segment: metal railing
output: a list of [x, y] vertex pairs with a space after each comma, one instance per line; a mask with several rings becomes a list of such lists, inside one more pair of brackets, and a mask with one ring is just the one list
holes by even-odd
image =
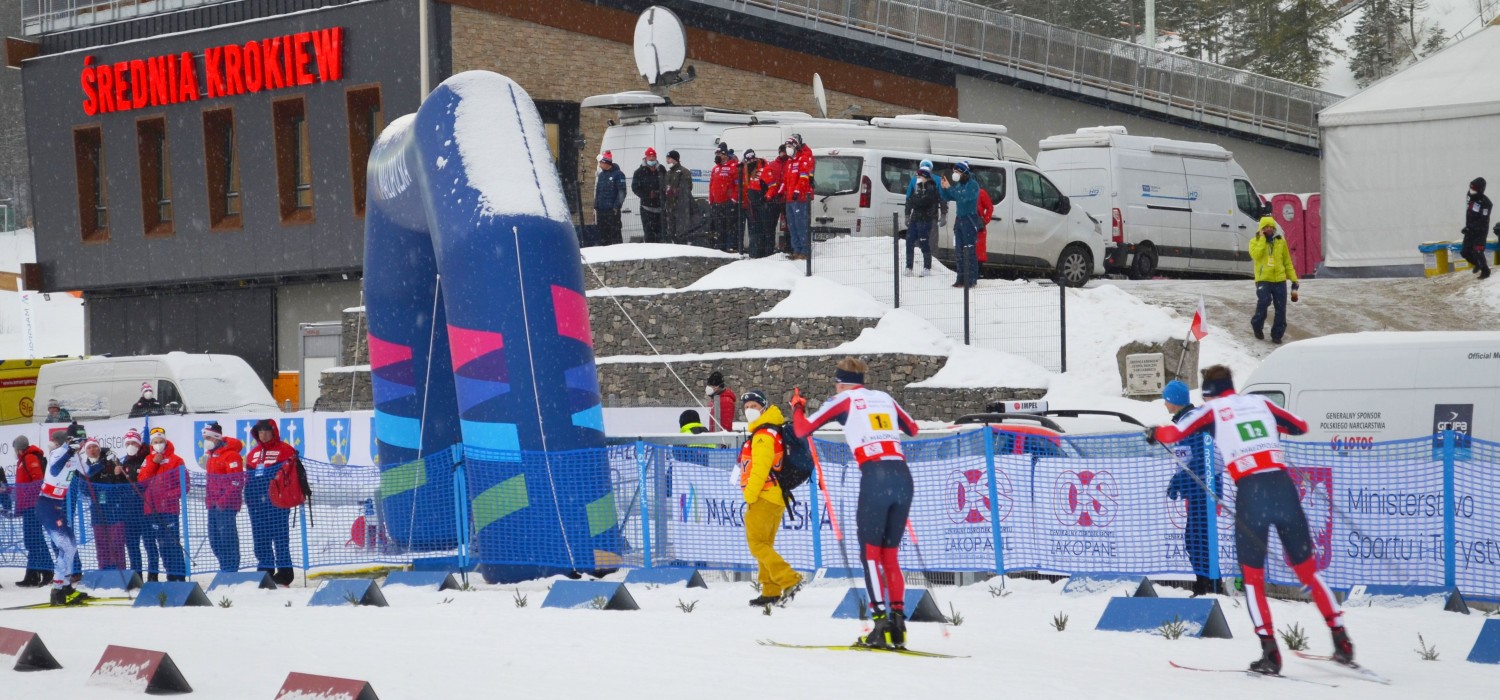
[[23, 34], [31, 36], [175, 11], [188, 8], [223, 3], [231, 0], [22, 0]]
[[1317, 113], [1344, 98], [1339, 95], [1298, 84], [1134, 44], [1093, 35], [958, 0], [692, 0], [881, 45], [892, 46], [1005, 75], [1137, 108], [1311, 147], [1318, 146]]

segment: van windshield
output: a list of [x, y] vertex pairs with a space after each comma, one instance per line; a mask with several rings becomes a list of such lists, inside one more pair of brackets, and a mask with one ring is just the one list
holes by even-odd
[[269, 400], [263, 387], [257, 386], [260, 391], [255, 391], [236, 382], [220, 377], [181, 378], [182, 393], [187, 406], [194, 412], [228, 412], [252, 410], [267, 410], [274, 407], [274, 398]]
[[818, 196], [826, 196], [841, 193], [858, 192], [860, 176], [863, 165], [863, 158], [856, 156], [823, 156], [816, 160], [814, 176], [814, 193]]

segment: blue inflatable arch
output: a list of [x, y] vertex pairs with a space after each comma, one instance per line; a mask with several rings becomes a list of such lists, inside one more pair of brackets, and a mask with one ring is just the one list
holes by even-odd
[[[392, 539], [425, 552], [451, 548], [459, 542], [459, 527], [473, 528], [472, 557], [486, 564], [486, 579], [514, 580], [561, 570], [589, 570], [619, 565], [620, 541], [604, 449], [605, 437], [578, 243], [541, 120], [529, 95], [510, 78], [479, 70], [456, 75], [435, 88], [415, 114], [396, 120], [384, 131], [371, 153], [368, 174], [364, 281], [383, 504]], [[438, 458], [461, 442], [473, 523], [456, 524], [451, 459]]]

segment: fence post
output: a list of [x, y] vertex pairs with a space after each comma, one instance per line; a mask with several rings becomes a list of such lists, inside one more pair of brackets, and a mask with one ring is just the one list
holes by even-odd
[[[822, 568], [821, 525], [821, 515], [819, 499], [819, 490], [815, 473], [809, 489], [810, 494], [809, 507], [809, 521], [812, 528], [812, 538], [814, 571]], [[810, 435], [809, 440], [813, 439]]]
[[304, 574], [304, 587], [306, 587], [307, 573], [310, 569], [310, 547], [308, 541], [308, 523], [307, 512], [311, 505], [304, 504], [303, 506], [298, 508], [298, 512], [299, 526], [301, 538], [301, 547], [302, 567]]
[[999, 519], [998, 498], [994, 446], [994, 434], [988, 423], [979, 434], [983, 436], [988, 477], [988, 492], [990, 504], [990, 518], [992, 526], [992, 534], [994, 547], [995, 569], [997, 575], [1004, 575], [1003, 541]]
[[963, 326], [964, 344], [967, 345], [971, 344], [971, 336], [970, 321], [971, 311], [970, 307], [971, 303], [971, 294], [970, 296], [971, 285], [967, 284], [966, 277], [964, 277], [964, 266], [968, 263], [966, 254], [960, 261], [959, 265], [961, 281], [964, 281], [963, 290]]
[[1444, 532], [1444, 586], [1450, 588], [1456, 586], [1456, 526], [1455, 509], [1456, 503], [1455, 480], [1455, 434], [1452, 429], [1444, 430], [1443, 438]]
[[894, 308], [900, 308], [900, 251], [899, 216], [896, 212], [892, 212], [893, 228], [893, 247], [892, 251], [893, 257], [893, 275], [892, 279], [893, 287]]
[[188, 477], [186, 465], [185, 464], [177, 469], [179, 475], [180, 505], [181, 536], [184, 562], [184, 576], [192, 576], [192, 552], [190, 544], [190, 539], [188, 509], [188, 495], [190, 483]]
[[1060, 352], [1060, 373], [1066, 373], [1067, 369], [1067, 351], [1066, 310], [1067, 288], [1063, 284], [1058, 285], [1060, 291], [1059, 310], [1060, 315], [1059, 326]]
[[1217, 529], [1219, 504], [1217, 484], [1219, 477], [1214, 457], [1215, 451], [1213, 436], [1210, 434], [1205, 436], [1202, 446], [1202, 457], [1205, 468], [1205, 486], [1210, 490], [1208, 495], [1211, 505], [1208, 521], [1208, 577], [1218, 581], [1221, 577], [1219, 550], [1219, 539]]
[[653, 568], [653, 543], [651, 530], [650, 511], [648, 503], [651, 497], [647, 479], [647, 461], [645, 455], [645, 445], [644, 440], [638, 439], [635, 444], [638, 469], [638, 484], [643, 493], [640, 502], [640, 518], [642, 531], [643, 551], [643, 568]]
[[810, 202], [809, 205], [809, 223], [807, 231], [807, 252], [805, 264], [805, 276], [810, 278], [813, 274], [813, 251], [815, 242], [810, 224], [811, 213]]
[[467, 572], [469, 561], [468, 502], [466, 496], [466, 471], [462, 444], [451, 447], [450, 454], [454, 462], [452, 492], [453, 490], [458, 563], [461, 575], [467, 580]]

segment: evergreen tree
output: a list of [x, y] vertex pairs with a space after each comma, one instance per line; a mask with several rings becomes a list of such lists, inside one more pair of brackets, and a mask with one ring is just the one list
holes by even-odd
[[1403, 34], [1409, 26], [1407, 8], [1397, 0], [1366, 0], [1361, 18], [1357, 22], [1350, 40], [1351, 57], [1350, 66], [1359, 87], [1363, 88], [1397, 70], [1408, 54]]

